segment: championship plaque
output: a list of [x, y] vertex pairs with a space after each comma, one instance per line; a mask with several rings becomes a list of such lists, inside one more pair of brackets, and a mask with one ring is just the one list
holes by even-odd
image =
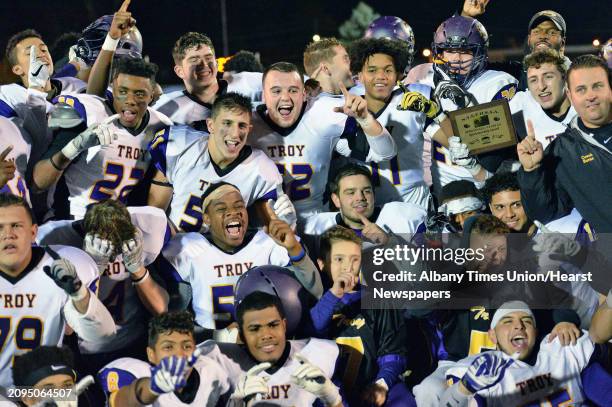
[[453, 111], [449, 113], [454, 135], [460, 137], [461, 141], [467, 145], [472, 155], [475, 155], [496, 150], [518, 144], [516, 134], [507, 100], [501, 99], [498, 100], [459, 110]]

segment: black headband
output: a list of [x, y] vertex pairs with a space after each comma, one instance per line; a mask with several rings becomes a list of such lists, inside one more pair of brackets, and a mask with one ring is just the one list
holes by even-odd
[[63, 374], [68, 375], [72, 377], [75, 382], [76, 380], [76, 372], [70, 367], [66, 365], [61, 364], [57, 365], [52, 364], [38, 368], [28, 374], [21, 385], [25, 387], [32, 387], [41, 380], [47, 377], [55, 375]]

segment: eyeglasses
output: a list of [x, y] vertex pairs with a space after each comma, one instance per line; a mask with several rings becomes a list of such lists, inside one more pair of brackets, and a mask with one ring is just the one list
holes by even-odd
[[539, 28], [536, 28], [531, 30], [531, 34], [534, 35], [544, 35], [548, 37], [556, 37], [561, 35], [561, 31], [552, 28], [544, 30]]

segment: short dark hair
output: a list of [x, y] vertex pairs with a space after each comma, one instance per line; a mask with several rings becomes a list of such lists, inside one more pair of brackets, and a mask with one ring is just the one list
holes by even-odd
[[351, 71], [355, 74], [362, 71], [368, 60], [372, 55], [379, 54], [389, 55], [393, 59], [393, 64], [399, 76], [402, 74], [410, 59], [410, 54], [408, 48], [401, 45], [399, 41], [395, 41], [384, 38], [366, 38], [355, 41], [351, 44], [349, 48]]
[[493, 196], [494, 195], [500, 192], [507, 191], [520, 191], [520, 185], [518, 181], [517, 174], [512, 172], [500, 172], [495, 174], [490, 178], [486, 180], [484, 187], [481, 190], [481, 197], [485, 204], [490, 204]]
[[94, 233], [105, 239], [110, 240], [113, 244], [117, 254], [121, 252], [121, 248], [124, 241], [134, 238], [136, 232], [135, 227], [132, 223], [130, 214], [124, 204], [117, 200], [109, 199], [88, 206], [83, 222], [86, 233]]
[[27, 202], [22, 198], [18, 196], [12, 194], [6, 193], [0, 193], [0, 208], [3, 208], [13, 206], [19, 206], [24, 208], [30, 219], [33, 224], [34, 222], [34, 216], [31, 208]]
[[344, 166], [339, 169], [334, 178], [330, 183], [330, 189], [331, 193], [338, 195], [340, 191], [339, 187], [341, 180], [345, 177], [355, 175], [362, 175], [366, 177], [371, 183], [371, 173], [366, 167], [359, 165], [350, 163]]
[[72, 352], [68, 347], [44, 346], [40, 346], [22, 355], [15, 356], [12, 373], [13, 377], [13, 381], [16, 386], [23, 386], [32, 385], [27, 383], [28, 376], [33, 372], [41, 367], [55, 365], [64, 365], [74, 370], [74, 358]]
[[253, 106], [250, 98], [235, 92], [229, 92], [224, 94], [217, 97], [214, 102], [212, 107], [211, 116], [214, 120], [221, 110], [225, 110], [236, 111], [251, 113]]
[[606, 61], [602, 58], [598, 56], [590, 54], [585, 54], [587, 55], [582, 55], [573, 60], [571, 65], [567, 72], [567, 83], [569, 88], [569, 82], [570, 74], [574, 71], [579, 69], [592, 68], [602, 68], [607, 75], [609, 87], [612, 87], [612, 72], [608, 66]]
[[351, 229], [337, 225], [325, 231], [321, 237], [318, 257], [322, 260], [327, 260], [331, 252], [331, 249], [334, 242], [343, 241], [349, 241], [355, 243], [361, 247], [362, 243], [362, 239]]
[[281, 318], [285, 318], [285, 312], [280, 298], [275, 295], [260, 291], [255, 291], [245, 296], [236, 308], [236, 318], [240, 331], [242, 332], [244, 320], [244, 314], [249, 311], [253, 311], [262, 310], [273, 306], [277, 309]]
[[510, 234], [511, 232], [510, 228], [501, 220], [493, 215], [487, 214], [479, 215], [478, 217], [474, 222], [470, 230], [470, 236], [474, 234], [488, 235], [489, 234]]
[[306, 48], [303, 54], [303, 63], [305, 71], [308, 75], [312, 75], [321, 62], [332, 60], [336, 53], [334, 49], [337, 46], [342, 46], [339, 40], [333, 37], [329, 38], [322, 38], [318, 41], [311, 42]]
[[175, 64], [180, 64], [182, 60], [185, 56], [188, 49], [193, 48], [198, 48], [203, 45], [210, 47], [214, 55], [215, 54], [215, 50], [211, 39], [207, 36], [201, 33], [195, 32], [188, 32], [184, 34], [176, 41], [172, 51], [172, 54]]
[[187, 311], [178, 311], [176, 312], [167, 312], [156, 316], [151, 319], [149, 323], [148, 336], [148, 346], [153, 348], [157, 342], [160, 334], [170, 334], [173, 332], [178, 332], [184, 334], [189, 334], [194, 335], [194, 325], [193, 316]]
[[148, 78], [153, 86], [156, 82], [156, 75], [158, 71], [158, 67], [155, 63], [148, 62], [143, 59], [133, 58], [119, 58], [113, 62], [113, 69], [112, 80], [115, 80], [119, 74], [129, 75]]
[[294, 64], [289, 62], [285, 62], [281, 61], [282, 62], [277, 62], [269, 66], [264, 70], [262, 79], [262, 83], [265, 82], [266, 77], [269, 72], [274, 71], [287, 73], [296, 72], [299, 76], [303, 84], [304, 78], [298, 67]]
[[17, 58], [15, 49], [18, 43], [25, 39], [30, 38], [38, 38], [42, 40], [42, 36], [34, 29], [25, 29], [11, 36], [8, 41], [5, 51], [5, 55], [9, 63], [10, 67], [12, 67], [17, 64]]
[[546, 49], [528, 54], [524, 59], [523, 64], [526, 71], [530, 68], [534, 68], [538, 69], [542, 65], [548, 63], [555, 65], [558, 70], [561, 74], [565, 80], [566, 74], [565, 60], [558, 51], [553, 49], [548, 48]]
[[245, 50], [240, 50], [229, 59], [224, 65], [224, 71], [240, 73], [241, 72], [263, 72], [263, 66], [259, 60], [255, 53]]

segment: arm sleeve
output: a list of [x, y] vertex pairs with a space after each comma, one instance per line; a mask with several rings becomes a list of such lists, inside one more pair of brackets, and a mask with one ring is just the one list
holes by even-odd
[[526, 172], [521, 168], [518, 173], [518, 178], [521, 189], [521, 198], [527, 214], [530, 219], [546, 223], [564, 216], [571, 212], [574, 206], [568, 194], [556, 181], [556, 164], [557, 159], [554, 155], [555, 141], [545, 150], [543, 162], [538, 168], [530, 172]]
[[370, 148], [366, 162], [375, 162], [388, 161], [397, 155], [397, 147], [392, 137], [387, 129], [383, 127], [383, 134], [376, 136], [365, 135], [368, 144]]
[[300, 262], [296, 263], [291, 263], [286, 267], [291, 270], [300, 283], [314, 296], [318, 299], [323, 295], [323, 287], [321, 277], [318, 270], [313, 262], [307, 254], [306, 254]]
[[94, 293], [90, 291], [90, 298], [88, 308], [85, 314], [80, 314], [74, 306], [72, 300], [68, 300], [64, 306], [63, 310], [66, 321], [71, 328], [77, 333], [79, 337], [86, 341], [98, 341], [103, 337], [108, 337], [116, 333], [116, 327], [113, 319], [109, 312], [106, 308]]
[[317, 336], [326, 337], [330, 323], [331, 323], [335, 307], [341, 300], [328, 290], [315, 305], [310, 311], [310, 313], [314, 329], [314, 334]]
[[405, 371], [407, 361], [405, 356], [407, 352], [405, 346], [408, 342], [402, 316], [398, 310], [381, 310], [374, 312], [374, 321], [375, 325], [374, 330], [377, 339], [378, 359], [377, 357], [378, 371], [376, 376], [376, 380], [383, 378], [389, 389], [399, 381], [399, 376]]

